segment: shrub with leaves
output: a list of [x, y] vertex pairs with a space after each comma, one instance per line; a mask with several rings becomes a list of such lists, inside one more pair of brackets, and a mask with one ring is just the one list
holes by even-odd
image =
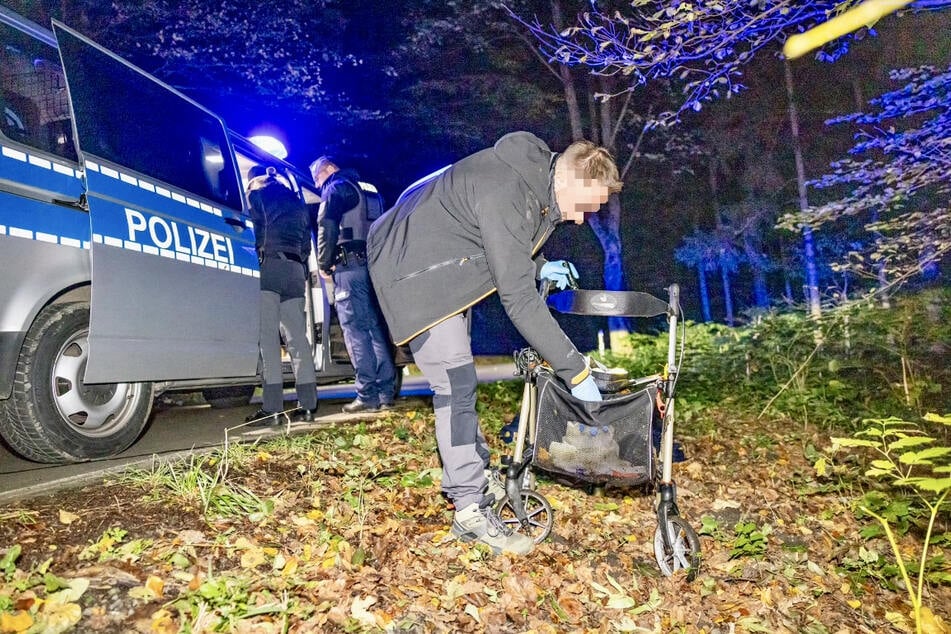
[[[862, 418], [919, 415], [929, 410], [943, 411], [950, 407], [951, 368], [945, 361], [951, 339], [951, 290], [936, 289], [894, 298], [888, 308], [869, 300], [855, 301], [824, 312], [819, 319], [810, 318], [803, 311], [762, 313], [744, 327], [730, 328], [720, 324], [687, 324], [685, 330], [685, 352], [677, 388], [681, 421], [690, 423], [692, 411], [712, 405], [726, 405], [737, 410], [777, 414], [820, 424], [827, 428], [851, 429]], [[602, 359], [608, 365], [627, 369], [633, 378], [658, 373], [666, 362], [667, 333], [654, 334], [636, 333], [629, 336], [630, 353], [607, 352]]]
[[[903, 559], [892, 521], [888, 517], [862, 505], [861, 510], [879, 522], [890, 545], [911, 603], [917, 632], [943, 631], [929, 607], [923, 605], [924, 583], [928, 566], [928, 555], [937, 518], [948, 511], [948, 497], [951, 492], [951, 447], [947, 441], [951, 416], [925, 415], [926, 426], [895, 418], [865, 420], [865, 427], [849, 437], [836, 437], [832, 439], [832, 449], [853, 448], [870, 450], [874, 455], [864, 476], [886, 482], [896, 497], [910, 497], [927, 510], [927, 522], [917, 569], [917, 583], [913, 584], [910, 578], [908, 563]], [[939, 577], [938, 581], [951, 581]]]

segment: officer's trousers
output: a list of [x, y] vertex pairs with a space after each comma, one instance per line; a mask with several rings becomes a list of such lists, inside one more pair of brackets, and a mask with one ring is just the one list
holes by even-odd
[[375, 300], [367, 268], [363, 265], [345, 266], [337, 265], [334, 270], [334, 301], [348, 353], [355, 370], [355, 385], [357, 396], [360, 400], [372, 406], [394, 402], [395, 370], [391, 352], [391, 345], [383, 325], [383, 319]]
[[434, 392], [433, 405], [435, 411], [437, 444], [443, 465], [442, 489], [452, 500], [457, 510], [481, 501], [487, 484], [484, 470], [489, 464], [489, 449], [479, 425], [475, 407], [477, 382], [466, 318], [462, 313], [444, 321], [413, 339], [409, 343], [416, 364], [429, 382]]
[[300, 407], [311, 410], [316, 409], [317, 403], [315, 366], [309, 342], [306, 336], [305, 303], [303, 292], [305, 286], [303, 265], [292, 261], [266, 258], [261, 267], [261, 306], [259, 340], [262, 363], [263, 389], [262, 408], [268, 412], [283, 412], [283, 376], [281, 364], [281, 334], [283, 334], [286, 346], [292, 360], [298, 399]]

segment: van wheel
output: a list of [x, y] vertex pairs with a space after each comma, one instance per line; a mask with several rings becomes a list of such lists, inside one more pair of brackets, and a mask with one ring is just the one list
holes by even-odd
[[228, 386], [216, 388], [207, 388], [202, 391], [202, 395], [206, 402], [213, 408], [218, 409], [238, 407], [248, 405], [255, 389], [255, 385], [247, 385], [245, 386]]
[[134, 443], [145, 427], [152, 405], [152, 383], [84, 384], [83, 379], [88, 355], [89, 305], [83, 302], [49, 305], [41, 311], [27, 335], [18, 360], [12, 395], [0, 405], [0, 432], [11, 448], [29, 460], [47, 463], [75, 462], [107, 457], [120, 453]]

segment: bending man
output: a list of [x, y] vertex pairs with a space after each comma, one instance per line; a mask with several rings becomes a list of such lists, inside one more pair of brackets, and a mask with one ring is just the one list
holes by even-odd
[[526, 131], [505, 135], [492, 147], [473, 154], [408, 190], [371, 228], [368, 240], [369, 270], [392, 336], [398, 344], [409, 343], [416, 363], [433, 387], [437, 442], [443, 465], [442, 487], [456, 508], [451, 532], [463, 541], [483, 541], [496, 552], [528, 553], [533, 547], [532, 538], [509, 531], [495, 514], [486, 473], [490, 455], [476, 415], [476, 378], [467, 326], [466, 309], [497, 291], [504, 309], [522, 336], [545, 358], [577, 398], [596, 401], [601, 398], [585, 360], [558, 325], [538, 293], [535, 280], [542, 275], [563, 284], [568, 262], [547, 262], [536, 254], [560, 221], [584, 222], [586, 213], [595, 212], [621, 185], [616, 164], [607, 150], [584, 140], [571, 144], [563, 154], [553, 153], [544, 142]]

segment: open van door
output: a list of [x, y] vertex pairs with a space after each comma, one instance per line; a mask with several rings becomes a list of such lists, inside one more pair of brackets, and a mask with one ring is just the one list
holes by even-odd
[[62, 59], [86, 183], [91, 232], [92, 289], [85, 382], [95, 383], [254, 376], [258, 357], [259, 277], [252, 224], [243, 210], [243, 196], [224, 123], [213, 113], [55, 20], [54, 30]]

